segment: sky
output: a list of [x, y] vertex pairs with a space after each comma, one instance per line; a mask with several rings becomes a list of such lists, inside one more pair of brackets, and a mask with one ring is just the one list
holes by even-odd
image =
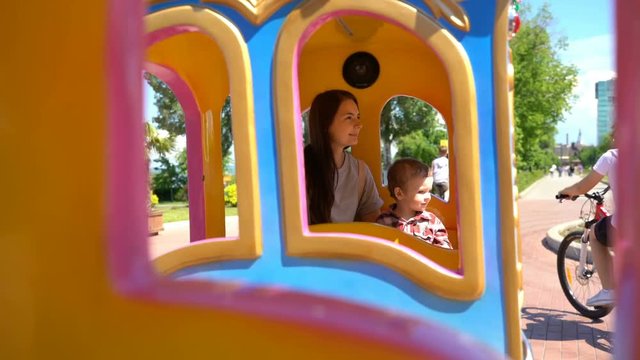
[[[597, 100], [595, 98], [595, 82], [615, 78], [613, 2], [609, 0], [522, 0], [523, 4], [530, 6], [534, 15], [544, 3], [549, 3], [554, 20], [548, 31], [553, 37], [565, 36], [568, 41], [568, 49], [559, 53], [561, 61], [565, 64], [573, 64], [579, 69], [578, 84], [573, 92], [577, 97], [571, 110], [565, 114], [565, 121], [557, 125], [556, 143], [565, 143], [567, 135], [569, 143], [577, 141], [578, 131], [582, 132], [581, 143], [589, 145], [596, 145]], [[145, 119], [151, 119], [156, 112], [153, 102], [153, 96], [149, 87], [145, 84]], [[180, 139], [181, 146], [185, 139]]]
[[559, 53], [561, 61], [565, 64], [574, 64], [578, 69], [578, 84], [573, 92], [577, 97], [570, 112], [565, 114], [565, 122], [558, 124], [556, 138], [557, 143], [565, 143], [567, 135], [569, 143], [577, 141], [578, 131], [582, 132], [581, 143], [589, 145], [596, 145], [596, 139], [597, 101], [595, 97], [595, 83], [615, 77], [615, 38], [613, 1], [607, 0], [554, 0], [522, 0], [522, 2], [531, 6], [534, 15], [544, 3], [548, 3], [554, 20], [548, 31], [553, 37], [564, 36], [568, 39], [568, 49]]

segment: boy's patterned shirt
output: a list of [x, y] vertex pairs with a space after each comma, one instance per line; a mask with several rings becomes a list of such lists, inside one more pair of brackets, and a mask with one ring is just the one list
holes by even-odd
[[388, 211], [383, 213], [377, 218], [376, 222], [388, 226], [393, 227], [433, 245], [449, 249], [453, 249], [449, 240], [447, 231], [443, 223], [432, 213], [427, 211], [417, 212], [415, 216], [409, 219], [405, 219], [397, 216], [394, 212], [396, 206], [394, 203]]

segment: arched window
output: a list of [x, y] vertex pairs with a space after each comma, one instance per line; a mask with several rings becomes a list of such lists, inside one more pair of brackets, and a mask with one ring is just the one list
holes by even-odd
[[[253, 122], [251, 80], [247, 47], [238, 29], [229, 21], [212, 10], [190, 6], [179, 6], [146, 15], [147, 39], [146, 66], [152, 71], [160, 69], [161, 77], [174, 91], [184, 110], [187, 129], [187, 150], [189, 162], [198, 170], [189, 173], [189, 207], [199, 206], [200, 211], [190, 211], [191, 245], [164, 254], [154, 260], [154, 267], [161, 273], [170, 273], [185, 266], [218, 260], [255, 258], [261, 254], [261, 244], [256, 145]], [[226, 217], [226, 206], [237, 203], [237, 217]], [[232, 143], [242, 144], [244, 150], [239, 153], [232, 150]], [[238, 219], [242, 219], [243, 227], [238, 227]]]
[[[274, 83], [279, 84], [275, 88], [278, 146], [283, 202], [286, 251], [291, 256], [356, 259], [382, 264], [398, 271], [430, 291], [452, 299], [476, 299], [484, 290], [484, 272], [480, 215], [478, 146], [474, 80], [466, 54], [452, 36], [438, 24], [413, 8], [400, 3], [388, 2], [384, 6], [395, 6], [394, 11], [382, 12], [378, 5], [362, 2], [356, 3], [337, 0], [330, 3], [310, 17], [304, 16], [305, 4], [290, 14], [283, 25], [276, 50]], [[454, 165], [457, 183], [451, 185], [463, 188], [470, 194], [463, 199], [452, 197], [446, 205], [451, 213], [452, 230], [459, 243], [458, 250], [445, 250], [431, 246], [395, 229], [369, 223], [355, 223], [308, 225], [307, 220], [302, 148], [303, 128], [300, 109], [307, 108], [316, 94], [333, 87], [352, 91], [359, 100], [359, 109], [363, 124], [358, 145], [352, 147], [353, 154], [366, 162], [373, 174], [382, 174], [381, 152], [371, 150], [380, 148], [380, 113], [389, 98], [401, 94], [425, 100], [440, 110], [444, 119], [449, 119], [448, 142], [458, 155]], [[343, 75], [342, 69], [346, 59], [362, 50], [371, 54], [379, 61], [380, 75], [373, 83], [362, 87], [350, 85]], [[379, 193], [383, 191], [381, 176], [375, 176]]]

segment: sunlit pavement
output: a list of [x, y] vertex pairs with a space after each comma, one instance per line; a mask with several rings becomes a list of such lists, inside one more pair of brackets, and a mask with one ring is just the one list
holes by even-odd
[[544, 246], [543, 240], [548, 230], [555, 225], [577, 219], [584, 200], [558, 202], [554, 197], [557, 191], [579, 180], [579, 177], [555, 177], [551, 178], [547, 176], [523, 193], [518, 203], [519, 207], [522, 242], [524, 289], [524, 305], [522, 313], [522, 323], [524, 332], [530, 340], [535, 359], [553, 360], [558, 359], [611, 359], [613, 351], [613, 337], [615, 310], [600, 321], [593, 321], [580, 315], [567, 301], [561, 289], [556, 272], [556, 254]]
[[[153, 259], [163, 254], [178, 248], [189, 244], [189, 221], [181, 221], [177, 222], [164, 223], [164, 230], [155, 236], [149, 237], [149, 250], [150, 258]], [[238, 233], [238, 216], [228, 216], [225, 219], [226, 221], [227, 237], [235, 237]]]

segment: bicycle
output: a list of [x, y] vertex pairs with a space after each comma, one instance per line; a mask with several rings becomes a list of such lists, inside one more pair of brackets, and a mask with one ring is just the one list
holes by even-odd
[[[604, 317], [613, 310], [613, 306], [601, 306], [591, 307], [586, 305], [587, 299], [596, 294], [602, 287], [599, 277], [590, 255], [589, 234], [593, 225], [601, 219], [611, 214], [604, 208], [604, 196], [610, 189], [608, 185], [604, 190], [580, 195], [587, 198], [582, 208], [580, 217], [584, 222], [584, 230], [574, 231], [565, 236], [560, 245], [557, 254], [557, 270], [560, 283], [564, 294], [573, 307], [583, 315], [592, 319], [598, 319]], [[556, 199], [562, 200], [571, 198], [573, 201], [577, 198], [566, 195], [556, 195]], [[584, 208], [588, 205], [588, 209]]]

